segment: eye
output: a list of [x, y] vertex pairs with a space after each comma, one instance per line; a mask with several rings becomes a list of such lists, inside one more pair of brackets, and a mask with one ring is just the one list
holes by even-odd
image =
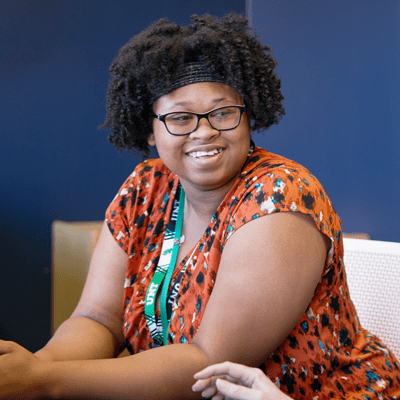
[[175, 124], [185, 124], [191, 122], [194, 118], [195, 117], [191, 114], [183, 113], [175, 113], [167, 116], [166, 119], [169, 122]]
[[228, 118], [233, 115], [237, 113], [237, 109], [235, 108], [222, 108], [224, 109], [217, 110], [211, 114], [211, 117], [214, 118], [221, 119]]

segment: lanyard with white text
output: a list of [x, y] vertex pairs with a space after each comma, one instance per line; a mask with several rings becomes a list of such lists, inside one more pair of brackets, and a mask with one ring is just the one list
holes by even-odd
[[[148, 327], [153, 338], [159, 345], [167, 345], [167, 338], [169, 323], [169, 319], [167, 313], [167, 302], [168, 290], [177, 259], [178, 255], [182, 231], [185, 196], [183, 189], [179, 184], [176, 194], [170, 219], [166, 227], [160, 258], [154, 275], [146, 294], [144, 312]], [[155, 314], [155, 305], [157, 294], [162, 285], [161, 296], [161, 311], [162, 333], [161, 335], [157, 327], [157, 322]]]

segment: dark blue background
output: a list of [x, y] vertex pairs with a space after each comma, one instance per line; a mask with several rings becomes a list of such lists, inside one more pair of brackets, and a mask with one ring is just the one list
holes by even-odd
[[285, 97], [286, 114], [278, 125], [271, 127], [265, 135], [255, 136], [256, 143], [269, 150], [300, 162], [312, 171], [322, 183], [341, 219], [344, 232], [365, 232], [370, 234], [372, 239], [400, 242], [400, 14], [400, 2], [395, 0], [337, 0], [333, 1], [253, 0], [247, 3], [252, 10], [252, 24], [262, 36], [262, 41], [273, 48], [273, 54], [278, 62], [277, 70], [282, 80], [282, 91]]
[[167, 17], [180, 24], [190, 24], [190, 15], [209, 13], [221, 16], [229, 12], [245, 13], [245, 0], [160, 0], [156, 1], [122, 0], [67, 0], [32, 1], [15, 0], [0, 2], [0, 159], [1, 166], [0, 225], [0, 338], [16, 341], [34, 351], [44, 345], [50, 334], [50, 310], [51, 224], [53, 220], [102, 220], [107, 206], [123, 182], [140, 160], [140, 156], [128, 154], [121, 156], [113, 146], [107, 143], [107, 132], [96, 130], [105, 118], [105, 95], [109, 77], [108, 68], [121, 46], [156, 19]]
[[0, 1], [0, 163], [1, 167], [0, 206], [0, 338], [14, 340], [34, 351], [43, 345], [50, 336], [50, 310], [51, 224], [53, 220], [101, 220], [107, 206], [122, 183], [140, 159], [138, 155], [125, 154], [121, 156], [106, 140], [107, 132], [96, 129], [104, 120], [105, 94], [109, 77], [108, 67], [122, 45], [156, 19], [166, 16], [180, 24], [188, 24], [190, 14], [209, 12], [220, 16], [231, 11], [244, 13], [246, 5], [254, 27], [262, 34], [261, 40], [272, 47], [282, 81], [287, 113], [279, 125], [271, 127], [264, 135], [254, 134], [256, 144], [300, 162], [310, 169], [322, 182], [343, 222], [343, 230], [349, 232], [367, 232], [376, 240], [400, 241], [399, 221], [400, 177], [400, 3], [396, 0], [342, 0], [330, 1], [240, 0], [168, 0], [150, 1], [106, 0], [32, 1]]

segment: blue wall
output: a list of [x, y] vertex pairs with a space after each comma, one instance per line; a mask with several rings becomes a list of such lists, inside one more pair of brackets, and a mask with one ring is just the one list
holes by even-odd
[[163, 0], [153, 1], [126, 0], [42, 1], [14, 0], [2, 3], [0, 14], [0, 148], [1, 183], [0, 210], [0, 265], [2, 276], [0, 282], [0, 339], [14, 340], [34, 351], [43, 345], [50, 337], [50, 310], [51, 224], [53, 220], [102, 220], [107, 206], [140, 159], [137, 155], [126, 154], [122, 156], [106, 141], [107, 131], [97, 131], [105, 116], [105, 94], [109, 78], [108, 67], [122, 45], [156, 19], [166, 17], [180, 24], [190, 24], [189, 15], [208, 13], [223, 15], [229, 12], [245, 13], [245, 0]]
[[247, 0], [247, 8], [253, 27], [261, 34], [263, 43], [273, 47], [273, 54], [278, 62], [277, 70], [282, 80], [282, 90], [287, 114], [278, 125], [272, 127], [263, 135], [254, 135], [255, 143], [269, 150], [300, 162], [312, 171], [321, 181], [342, 221], [343, 231], [348, 232], [368, 232], [374, 240], [395, 241], [400, 242], [400, 12], [400, 2], [393, 0], [338, 0], [334, 1], [276, 0]]
[[[56, 220], [99, 220], [121, 184], [139, 160], [139, 156], [118, 153], [106, 140], [107, 133], [96, 129], [103, 121], [109, 65], [120, 47], [133, 35], [158, 18], [166, 16], [179, 23], [189, 24], [189, 14], [210, 12], [219, 16], [231, 11], [245, 13], [245, 0], [162, 0], [145, 2], [137, 0], [32, 1], [15, 0], [2, 3], [0, 15], [0, 162], [1, 169], [0, 204], [0, 265], [2, 276], [0, 283], [0, 338], [14, 340], [34, 351], [43, 345], [50, 336], [50, 311], [51, 221]], [[315, 174], [326, 188], [347, 232], [369, 232], [374, 240], [400, 241], [400, 186], [399, 182], [400, 170], [400, 3], [395, 0], [342, 0], [332, 1], [246, 0], [253, 26], [263, 35], [262, 40], [273, 48], [282, 82], [287, 113], [279, 125], [271, 127], [264, 135], [254, 135], [256, 143], [270, 150], [301, 162]]]

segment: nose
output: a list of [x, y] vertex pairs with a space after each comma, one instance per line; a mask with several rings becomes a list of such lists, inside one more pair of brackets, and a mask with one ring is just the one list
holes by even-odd
[[203, 139], [208, 140], [211, 138], [220, 134], [220, 131], [212, 127], [207, 117], [206, 116], [203, 116], [199, 117], [198, 125], [195, 131], [193, 131], [190, 135], [191, 138], [196, 139]]

